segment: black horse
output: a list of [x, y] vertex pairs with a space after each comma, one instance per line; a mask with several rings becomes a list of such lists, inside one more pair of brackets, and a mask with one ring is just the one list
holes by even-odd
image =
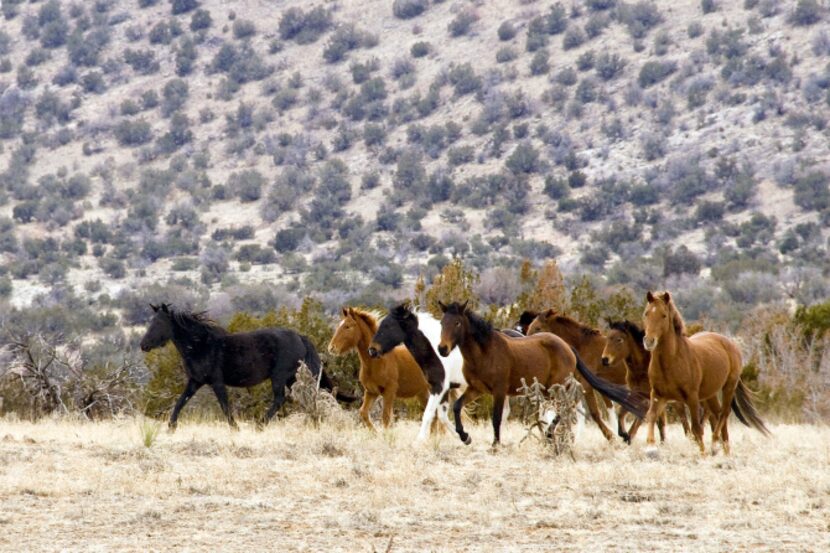
[[[308, 338], [290, 329], [273, 328], [241, 333], [229, 333], [211, 320], [205, 314], [179, 311], [166, 304], [158, 306], [150, 304], [155, 314], [140, 344], [142, 351], [147, 352], [172, 341], [184, 361], [184, 368], [188, 378], [185, 389], [174, 406], [169, 423], [170, 429], [175, 429], [180, 411], [191, 397], [205, 384], [211, 386], [231, 427], [237, 427], [229, 407], [226, 386], [239, 387], [252, 387], [270, 377], [274, 396], [273, 401], [265, 417], [266, 423], [285, 402], [285, 387], [293, 384], [299, 363], [303, 360], [314, 376], [320, 375], [320, 386], [331, 391], [332, 383], [322, 369], [320, 358]], [[354, 399], [338, 394], [338, 399]]]

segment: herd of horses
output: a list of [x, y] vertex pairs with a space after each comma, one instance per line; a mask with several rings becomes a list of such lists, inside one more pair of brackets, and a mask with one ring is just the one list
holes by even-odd
[[[741, 354], [733, 340], [712, 331], [687, 336], [684, 322], [669, 292], [647, 293], [642, 325], [631, 321], [609, 321], [606, 334], [553, 310], [523, 313], [514, 329], [497, 329], [463, 303], [439, 304], [443, 315], [440, 320], [401, 304], [386, 315], [346, 306], [327, 349], [336, 356], [355, 351], [360, 359], [359, 380], [364, 392], [359, 414], [366, 427], [375, 428], [369, 413], [377, 398], [383, 398], [383, 427], [393, 424], [393, 405], [396, 398], [418, 398], [425, 408], [417, 440], [421, 441], [442, 425], [468, 445], [472, 440], [462, 425], [462, 407], [484, 394], [492, 395], [493, 446], [499, 445], [501, 422], [509, 411], [508, 397], [517, 395], [525, 382], [537, 381], [547, 389], [572, 377], [582, 385], [588, 412], [608, 441], [616, 439], [602, 417], [616, 418], [616, 434], [630, 444], [643, 420], [648, 424], [647, 444], [655, 445], [654, 427], [658, 425], [661, 441], [665, 440], [666, 406], [673, 401], [685, 433], [692, 436], [704, 454], [703, 423], [708, 420], [712, 433], [712, 451], [719, 441], [725, 453], [729, 453], [728, 417], [733, 411], [742, 423], [769, 435], [741, 378]], [[172, 412], [169, 425], [174, 430], [181, 409], [200, 387], [210, 385], [231, 427], [236, 427], [228, 402], [226, 386], [250, 387], [270, 378], [274, 397], [264, 419], [270, 420], [286, 400], [285, 389], [292, 384], [301, 361], [319, 380], [321, 387], [331, 391], [333, 386], [310, 339], [290, 329], [275, 328], [230, 334], [202, 313], [185, 312], [164, 304], [151, 306], [155, 313], [139, 346], [146, 352], [172, 341], [182, 358], [188, 381]], [[357, 401], [351, 395], [336, 393], [338, 401]], [[452, 402], [451, 391], [456, 390], [461, 395]], [[626, 429], [627, 413], [635, 418]], [[448, 419], [451, 402], [455, 423]]]

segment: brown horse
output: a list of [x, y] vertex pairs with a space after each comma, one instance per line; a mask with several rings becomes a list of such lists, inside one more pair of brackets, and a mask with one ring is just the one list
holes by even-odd
[[[467, 390], [454, 404], [456, 430], [462, 442], [469, 444], [471, 440], [463, 428], [460, 414], [464, 404], [485, 393], [493, 395], [492, 421], [494, 432], [494, 446], [500, 442], [500, 429], [503, 405], [507, 396], [517, 394], [523, 379], [530, 384], [535, 379], [547, 389], [554, 384], [563, 383], [568, 375], [573, 374], [587, 390], [594, 388], [626, 406], [629, 410], [643, 417], [645, 409], [627, 390], [599, 378], [588, 369], [571, 346], [559, 337], [550, 333], [539, 333], [532, 336], [513, 338], [493, 329], [491, 324], [467, 309], [467, 304], [452, 303], [447, 305], [438, 302], [444, 314], [441, 321], [442, 332], [438, 351], [445, 358], [457, 345], [464, 359], [463, 372], [468, 384]], [[595, 420], [599, 420], [599, 413], [594, 400], [592, 412]]]
[[378, 329], [378, 321], [376, 316], [368, 312], [356, 308], [344, 307], [341, 312], [342, 318], [328, 346], [329, 351], [334, 354], [341, 355], [353, 350], [357, 351], [360, 361], [359, 380], [364, 389], [364, 398], [359, 412], [362, 419], [369, 428], [375, 428], [369, 416], [372, 405], [380, 395], [383, 399], [383, 412], [382, 419], [384, 427], [389, 427], [392, 421], [393, 405], [395, 398], [417, 397], [425, 406], [429, 395], [429, 386], [420, 367], [405, 346], [396, 347], [386, 355], [375, 358], [371, 357], [368, 352], [371, 341]]
[[[689, 337], [685, 336], [685, 324], [671, 297], [669, 292], [656, 293], [647, 292], [647, 303], [644, 314], [644, 346], [651, 354], [648, 372], [651, 389], [651, 401], [647, 416], [648, 428], [647, 444], [654, 444], [654, 423], [662, 414], [668, 401], [680, 401], [687, 405], [691, 414], [692, 431], [701, 453], [705, 453], [701, 420], [696, 414], [700, 412], [701, 403], [716, 398], [718, 393], [722, 393], [722, 403], [718, 405], [717, 420], [712, 439], [713, 450], [718, 437], [722, 441], [725, 454], [730, 452], [727, 423], [731, 406], [742, 423], [755, 428], [768, 436], [768, 431], [752, 403], [750, 392], [740, 379], [742, 367], [741, 354], [736, 344], [725, 336], [711, 332], [702, 332]], [[709, 403], [711, 410], [717, 403]]]
[[[540, 332], [550, 332], [557, 335], [570, 345], [575, 348], [579, 356], [591, 370], [601, 378], [620, 386], [627, 385], [625, 364], [619, 361], [605, 366], [601, 361], [603, 349], [606, 343], [606, 339], [599, 331], [581, 323], [552, 309], [549, 309], [538, 314], [527, 327], [527, 334], [531, 335]], [[621, 409], [617, 414], [617, 432], [626, 442], [630, 442], [629, 434], [624, 429], [624, 418], [625, 412]], [[611, 439], [612, 433], [601, 419], [596, 422], [607, 439]], [[590, 408], [590, 402], [596, 400], [591, 390], [586, 388], [585, 393]], [[607, 398], [602, 398], [606, 402], [606, 406], [609, 410], [613, 407]], [[648, 397], [648, 391], [644, 392], [643, 397]]]
[[[627, 320], [623, 321], [614, 321], [608, 320], [609, 329], [606, 336], [606, 344], [602, 353], [602, 365], [607, 366], [623, 361], [626, 366], [626, 384], [630, 390], [649, 395], [651, 387], [648, 377], [648, 371], [651, 355], [643, 345], [644, 332], [637, 324]], [[678, 416], [683, 427], [685, 435], [689, 433], [689, 426], [684, 407], [678, 411]], [[665, 440], [666, 413], [657, 421], [661, 442]], [[642, 419], [636, 419], [627, 432], [632, 441], [641, 423]]]

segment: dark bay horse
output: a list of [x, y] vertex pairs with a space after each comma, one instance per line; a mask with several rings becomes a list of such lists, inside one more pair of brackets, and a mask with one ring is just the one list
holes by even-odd
[[[626, 386], [626, 371], [625, 364], [621, 362], [605, 365], [601, 362], [603, 348], [605, 347], [606, 339], [600, 332], [552, 309], [548, 309], [540, 313], [532, 320], [527, 329], [527, 334], [531, 335], [540, 332], [550, 332], [557, 335], [576, 350], [579, 356], [590, 370], [599, 377], [619, 386]], [[625, 412], [622, 408], [616, 415], [617, 434], [627, 442], [631, 442], [624, 426], [624, 420]], [[589, 409], [593, 416], [594, 409], [599, 410], [594, 392], [587, 386], [584, 390]], [[610, 440], [613, 436], [612, 432], [607, 428], [601, 418], [594, 419], [605, 437]], [[599, 398], [606, 403], [610, 419], [614, 412], [611, 403], [604, 398]], [[642, 397], [648, 397], [647, 391]]]
[[364, 389], [363, 403], [360, 408], [360, 415], [366, 426], [376, 429], [369, 416], [372, 406], [378, 397], [383, 397], [383, 411], [382, 420], [384, 427], [389, 427], [392, 422], [394, 400], [398, 398], [417, 397], [424, 406], [428, 402], [429, 388], [420, 367], [409, 351], [404, 347], [387, 350], [388, 355], [380, 356], [371, 355], [370, 346], [373, 337], [378, 330], [378, 317], [374, 314], [354, 307], [343, 307], [342, 318], [328, 346], [330, 352], [341, 355], [353, 350], [357, 352], [360, 361], [359, 380]]
[[399, 305], [390, 310], [389, 314], [383, 318], [368, 348], [369, 355], [375, 358], [382, 358], [395, 351], [398, 345], [403, 344], [419, 366], [429, 386], [429, 398], [423, 415], [421, 427], [418, 436], [418, 441], [425, 441], [429, 429], [437, 414], [438, 418], [451, 433], [453, 429], [448, 418], [449, 389], [459, 387], [459, 383], [453, 383], [431, 343], [419, 328], [418, 316], [405, 305]]
[[556, 335], [549, 333], [539, 333], [529, 337], [514, 338], [493, 329], [492, 325], [476, 314], [468, 310], [466, 303], [439, 304], [444, 314], [441, 321], [442, 335], [438, 350], [445, 358], [457, 345], [464, 359], [463, 371], [469, 387], [453, 406], [456, 430], [461, 440], [468, 445], [471, 441], [470, 437], [464, 430], [460, 417], [464, 403], [473, 400], [481, 394], [491, 394], [494, 400], [492, 418], [494, 433], [494, 446], [500, 442], [500, 430], [503, 406], [507, 395], [517, 395], [523, 379], [531, 384], [534, 378], [547, 389], [554, 384], [563, 383], [568, 375], [572, 374], [587, 388], [586, 383], [625, 406], [629, 411], [641, 417], [645, 414], [645, 406], [626, 389], [599, 378], [586, 367], [573, 348]]
[[669, 292], [657, 293], [647, 292], [647, 303], [644, 314], [644, 346], [651, 354], [648, 372], [651, 389], [651, 401], [647, 416], [648, 430], [648, 444], [654, 445], [654, 424], [662, 413], [668, 401], [681, 401], [687, 405], [691, 414], [692, 431], [701, 453], [705, 453], [702, 424], [698, 414], [701, 403], [722, 394], [722, 402], [717, 417], [717, 424], [712, 435], [713, 449], [717, 439], [721, 439], [725, 453], [730, 453], [727, 423], [731, 407], [741, 422], [758, 430], [766, 435], [770, 434], [751, 401], [751, 393], [741, 380], [742, 363], [740, 351], [735, 343], [725, 336], [711, 332], [700, 332], [688, 338], [685, 333], [685, 324], [671, 297]]
[[[148, 352], [172, 341], [182, 358], [187, 380], [185, 389], [175, 404], [169, 423], [170, 429], [175, 429], [180, 411], [192, 396], [205, 384], [211, 387], [231, 427], [237, 427], [229, 407], [226, 386], [239, 387], [251, 387], [271, 378], [274, 399], [264, 418], [269, 421], [285, 401], [285, 387], [292, 385], [300, 361], [305, 362], [312, 374], [320, 377], [321, 387], [332, 390], [332, 383], [322, 370], [320, 359], [309, 339], [290, 329], [274, 328], [234, 334], [228, 332], [209, 319], [206, 314], [179, 311], [164, 303], [159, 306], [150, 305], [155, 313], [140, 344], [142, 351]], [[338, 399], [349, 401], [355, 399], [338, 393]]]

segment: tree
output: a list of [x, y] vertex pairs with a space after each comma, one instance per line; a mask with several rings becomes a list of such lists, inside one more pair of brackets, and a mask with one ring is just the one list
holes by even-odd
[[[444, 266], [440, 273], [435, 276], [432, 286], [425, 292], [425, 300], [426, 304], [422, 306], [434, 316], [440, 318], [442, 313], [438, 301], [447, 304], [453, 302], [468, 302], [469, 309], [476, 309], [480, 301], [474, 291], [474, 287], [478, 279], [477, 275], [466, 268], [461, 260], [456, 257], [448, 264]], [[416, 284], [416, 295], [419, 289]]]

